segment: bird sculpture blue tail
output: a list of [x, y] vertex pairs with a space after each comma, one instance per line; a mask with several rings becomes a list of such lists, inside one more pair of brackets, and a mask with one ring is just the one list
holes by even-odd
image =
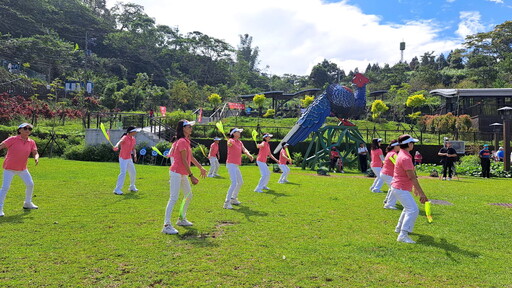
[[306, 110], [274, 151], [274, 153], [278, 153], [282, 147], [282, 143], [287, 143], [290, 145], [294, 145], [306, 139], [310, 133], [318, 130], [324, 123], [327, 117], [332, 114], [340, 119], [351, 117], [355, 115], [359, 115], [364, 112], [366, 105], [366, 84], [370, 81], [363, 75], [357, 72], [352, 81], [356, 86], [355, 95], [351, 88], [337, 84], [332, 84], [319, 96], [310, 105]]

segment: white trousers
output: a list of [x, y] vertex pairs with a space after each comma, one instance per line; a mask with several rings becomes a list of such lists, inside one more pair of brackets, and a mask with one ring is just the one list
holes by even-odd
[[380, 191], [381, 188], [384, 182], [383, 181], [381, 178], [381, 173], [380, 173], [382, 168], [380, 167], [371, 167], [371, 168], [374, 173], [376, 177], [370, 189], [370, 190], [375, 191]]
[[290, 171], [290, 168], [285, 164], [279, 164], [279, 168], [281, 169], [282, 173], [282, 174], [278, 182], [279, 183], [283, 183], [287, 181], [288, 181], [287, 177]]
[[208, 173], [208, 176], [214, 176], [218, 175], [217, 173], [220, 166], [220, 164], [217, 158], [218, 157], [210, 157], [209, 159], [210, 165], [210, 169]]
[[266, 163], [258, 161], [256, 161], [260, 171], [261, 175], [258, 185], [255, 190], [261, 190], [265, 187], [266, 187], [269, 182], [271, 173], [269, 168]]
[[30, 174], [27, 169], [19, 171], [4, 169], [3, 176], [3, 181], [2, 186], [0, 190], [0, 211], [3, 206], [6, 196], [12, 182], [14, 176], [17, 175], [22, 179], [26, 186], [25, 194], [25, 203], [29, 203], [32, 202], [32, 199], [34, 187], [34, 183]]
[[135, 188], [136, 173], [134, 164], [132, 159], [125, 159], [119, 158], [120, 170], [120, 174], [119, 174], [115, 190], [121, 190], [125, 180], [127, 170], [130, 178], [130, 189]]
[[164, 225], [171, 224], [170, 220], [174, 206], [178, 200], [179, 196], [180, 188], [183, 192], [185, 200], [185, 204], [183, 208], [183, 215], [179, 215], [184, 217], [182, 218], [186, 220], [186, 214], [190, 201], [193, 196], [191, 189], [190, 183], [188, 179], [188, 175], [184, 175], [174, 172], [170, 171], [170, 198], [167, 205], [166, 209]]
[[228, 171], [231, 182], [231, 184], [228, 190], [225, 201], [226, 202], [230, 201], [232, 199], [236, 199], [241, 188], [243, 184], [243, 179], [238, 165], [232, 163], [228, 163], [227, 162], [226, 167]]
[[392, 187], [392, 192], [400, 202], [404, 208], [401, 214], [396, 227], [396, 230], [409, 232], [410, 233], [412, 232], [417, 218], [419, 214], [419, 209], [412, 195], [409, 191], [393, 188]]
[[381, 173], [381, 179], [387, 184], [389, 188], [385, 199], [384, 202], [385, 206], [395, 206], [397, 201], [396, 198], [392, 192], [391, 187], [391, 183], [393, 179], [393, 177], [389, 175], [386, 175]]

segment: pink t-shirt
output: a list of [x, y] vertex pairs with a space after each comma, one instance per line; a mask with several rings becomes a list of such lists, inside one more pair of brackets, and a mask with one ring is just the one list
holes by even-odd
[[127, 159], [131, 159], [131, 154], [136, 144], [136, 140], [135, 137], [128, 135], [124, 135], [121, 139], [122, 141], [120, 145], [120, 150], [119, 157], [126, 160]]
[[259, 152], [257, 157], [257, 161], [266, 163], [267, 161], [267, 159], [271, 152], [269, 143], [267, 141], [263, 141], [263, 147], [261, 148], [259, 148]]
[[394, 172], [395, 165], [391, 160], [390, 158], [394, 157], [398, 154], [393, 150], [389, 152], [386, 155], [381, 172], [384, 175], [393, 176]]
[[371, 150], [371, 167], [382, 167], [383, 163], [380, 157], [381, 156], [383, 155], [383, 151], [379, 148], [377, 148], [379, 149]]
[[282, 148], [280, 152], [279, 163], [280, 164], [287, 164], [288, 160], [287, 161], [288, 156], [286, 152], [285, 148]]
[[391, 185], [394, 188], [408, 191], [412, 191], [413, 186], [412, 182], [409, 178], [406, 171], [409, 170], [414, 170], [413, 158], [407, 150], [401, 149], [398, 155], [396, 162], [394, 171], [393, 178]]
[[218, 155], [219, 147], [218, 143], [214, 142], [210, 145], [210, 149], [209, 153], [208, 158], [215, 157], [219, 156]]
[[190, 144], [190, 140], [186, 138], [179, 138], [173, 145], [174, 149], [173, 154], [174, 160], [170, 168], [170, 171], [180, 174], [184, 175], [188, 175], [189, 172], [186, 168], [185, 163], [184, 163], [181, 155], [181, 151], [186, 151], [188, 165], [190, 165], [192, 157], [192, 153]]
[[18, 171], [22, 171], [27, 169], [28, 158], [33, 151], [37, 151], [37, 147], [35, 142], [29, 138], [26, 140], [22, 139], [19, 135], [17, 136], [12, 136], [3, 141], [7, 148], [7, 154], [4, 161], [3, 166], [4, 169]]
[[226, 163], [236, 164], [237, 165], [241, 165], [241, 160], [242, 152], [244, 148], [243, 144], [240, 140], [236, 140], [232, 138], [230, 138], [227, 142], [232, 144], [230, 147], [228, 144], [227, 153], [227, 158]]

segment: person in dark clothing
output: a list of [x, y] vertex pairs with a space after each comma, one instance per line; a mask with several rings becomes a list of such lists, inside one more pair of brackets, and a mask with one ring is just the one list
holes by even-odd
[[[454, 164], [457, 159], [457, 154], [455, 149], [451, 147], [451, 141], [450, 143], [446, 137], [445, 139], [445, 146], [438, 151], [438, 155], [442, 157], [441, 164], [442, 162], [443, 168], [443, 176], [442, 180], [447, 180], [445, 179], [451, 180], [452, 177]], [[448, 171], [448, 178], [446, 178], [447, 174]]]
[[488, 144], [484, 144], [486, 145], [483, 145], [483, 149], [479, 152], [479, 156], [481, 160], [482, 172], [482, 177], [485, 178], [490, 178], [490, 165], [491, 151], [490, 153]]
[[367, 164], [368, 160], [367, 156], [368, 152], [367, 147], [366, 149], [365, 143], [360, 143], [359, 145], [358, 152], [358, 156], [360, 167], [362, 173], [366, 173], [366, 172], [368, 168]]

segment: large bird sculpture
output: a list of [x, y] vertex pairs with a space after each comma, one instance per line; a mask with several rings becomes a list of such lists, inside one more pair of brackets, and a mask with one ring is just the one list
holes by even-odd
[[340, 120], [351, 117], [355, 115], [360, 115], [364, 110], [366, 106], [366, 84], [370, 81], [363, 74], [357, 73], [352, 80], [356, 87], [355, 94], [350, 88], [336, 84], [332, 84], [319, 96], [311, 103], [303, 114], [274, 151], [274, 153], [278, 153], [282, 147], [282, 143], [286, 142], [292, 146], [306, 139], [310, 133], [318, 130], [324, 123], [327, 117], [332, 114]]

